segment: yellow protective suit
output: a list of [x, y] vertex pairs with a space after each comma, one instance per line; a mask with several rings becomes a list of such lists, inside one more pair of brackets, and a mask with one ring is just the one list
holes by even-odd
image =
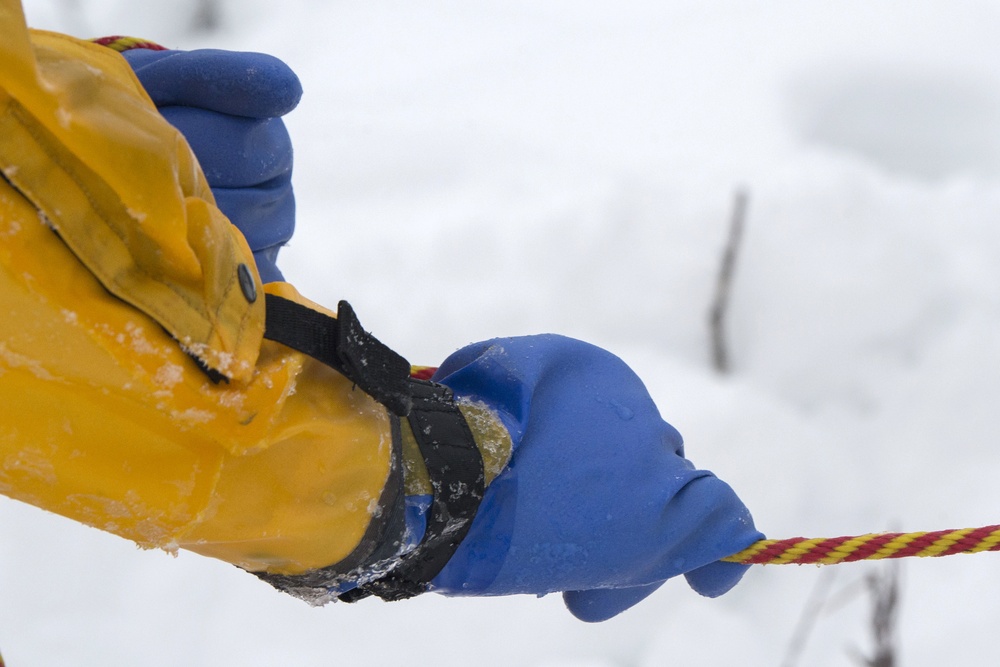
[[[265, 290], [313, 307], [287, 284], [261, 285], [245, 239], [216, 208], [210, 189], [183, 137], [162, 119], [119, 53], [57, 34], [27, 30], [18, 0], [0, 0], [0, 327], [0, 489], [1, 493], [131, 539], [143, 547], [180, 548], [219, 558], [254, 572], [293, 575], [357, 559], [383, 513], [380, 503], [393, 467], [400, 468], [386, 410], [334, 371], [304, 355], [263, 338]], [[510, 443], [495, 417], [474, 406], [463, 406], [478, 441], [489, 440], [488, 479], [504, 464]], [[411, 492], [422, 491], [419, 456], [409, 455], [405, 465]], [[214, 383], [205, 368], [228, 378]]]

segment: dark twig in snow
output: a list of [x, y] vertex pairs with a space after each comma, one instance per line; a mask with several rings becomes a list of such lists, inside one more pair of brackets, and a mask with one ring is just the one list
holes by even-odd
[[897, 666], [895, 633], [898, 616], [899, 598], [899, 563], [892, 562], [887, 564], [876, 573], [869, 575], [867, 582], [872, 604], [871, 628], [874, 645], [872, 657], [857, 655], [859, 663], [867, 667], [893, 667]]
[[835, 594], [830, 594], [829, 589], [833, 582], [833, 576], [821, 576], [814, 586], [794, 632], [781, 667], [796, 667], [810, 635], [820, 616], [833, 611], [854, 599], [867, 590], [872, 606], [871, 629], [874, 645], [872, 657], [865, 656], [859, 649], [850, 647], [849, 652], [857, 663], [866, 667], [898, 667], [895, 633], [899, 602], [899, 563], [892, 561], [886, 563], [876, 571], [846, 586]]
[[746, 190], [740, 189], [735, 193], [727, 243], [724, 251], [717, 280], [715, 295], [710, 312], [710, 324], [713, 366], [720, 373], [728, 373], [730, 369], [730, 360], [726, 337], [725, 324], [736, 260], [744, 228], [748, 199]]

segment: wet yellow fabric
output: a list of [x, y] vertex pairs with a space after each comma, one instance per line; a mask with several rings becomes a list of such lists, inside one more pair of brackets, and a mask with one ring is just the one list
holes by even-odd
[[50, 224], [108, 290], [152, 316], [192, 352], [227, 377], [249, 378], [263, 331], [263, 301], [248, 302], [239, 287], [237, 268], [240, 263], [253, 267], [250, 249], [217, 208], [200, 168], [182, 136], [161, 118], [122, 57], [108, 49], [53, 33], [34, 32], [28, 42], [17, 2], [3, 0], [0, 54], [0, 167], [7, 180], [42, 212]]
[[[386, 410], [330, 369], [282, 346], [263, 339], [263, 296], [250, 304], [235, 281], [238, 264], [255, 265], [243, 238], [216, 208], [201, 171], [183, 138], [161, 118], [118, 53], [68, 37], [27, 31], [16, 0], [0, 0], [0, 241], [0, 489], [2, 493], [136, 541], [141, 547], [183, 548], [222, 559], [254, 571], [293, 574], [334, 564], [352, 552], [368, 527], [391, 465], [391, 432]], [[231, 378], [215, 385], [188, 353]], [[309, 304], [288, 285], [269, 285], [267, 289]]]

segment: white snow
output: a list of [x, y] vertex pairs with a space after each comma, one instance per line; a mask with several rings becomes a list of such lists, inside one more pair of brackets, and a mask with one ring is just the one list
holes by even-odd
[[[221, 34], [190, 33], [193, 0], [138, 4], [121, 0], [30, 0], [25, 10], [34, 25], [85, 35], [131, 33], [182, 48], [205, 46], [265, 51], [284, 57], [301, 75], [306, 96], [287, 122], [295, 142], [299, 230], [281, 259], [286, 275], [305, 295], [329, 306], [346, 297], [370, 331], [417, 363], [435, 364], [460, 345], [492, 336], [553, 331], [588, 339], [621, 354], [642, 375], [666, 418], [685, 434], [688, 456], [733, 484], [769, 537], [832, 536], [890, 529], [930, 530], [1000, 523], [1000, 336], [1000, 7], [990, 2], [739, 2], [735, 0], [368, 3], [226, 2]], [[755, 567], [735, 590], [716, 601], [698, 597], [680, 579], [612, 622], [588, 626], [572, 619], [557, 597], [450, 600], [432, 595], [393, 605], [373, 601], [315, 609], [275, 591], [234, 567], [186, 553], [174, 559], [11, 501], [0, 502], [0, 649], [10, 665], [527, 665], [531, 666], [780, 665], [808, 594], [826, 569]], [[899, 657], [907, 666], [989, 663], [1000, 605], [1000, 554], [904, 562]], [[710, 371], [706, 319], [734, 190], [750, 192], [749, 216], [731, 301], [732, 376], [721, 378]], [[854, 665], [849, 648], [869, 649], [867, 600], [848, 596], [820, 618], [799, 665]], [[879, 565], [835, 567], [834, 590], [847, 590]]]

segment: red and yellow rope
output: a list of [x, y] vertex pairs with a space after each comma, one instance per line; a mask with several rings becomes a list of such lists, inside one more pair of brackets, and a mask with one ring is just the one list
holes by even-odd
[[430, 380], [433, 375], [437, 371], [437, 367], [412, 365], [410, 375], [412, 378], [422, 380]]
[[1000, 524], [985, 527], [929, 532], [894, 533], [871, 534], [831, 538], [795, 538], [780, 540], [762, 540], [739, 552], [723, 559], [723, 561], [747, 564], [832, 564], [855, 561], [910, 557], [935, 557], [989, 551], [1000, 551]]
[[166, 50], [166, 48], [154, 42], [134, 37], [116, 35], [93, 39], [92, 42], [105, 46], [119, 52], [122, 52], [133, 49]]

